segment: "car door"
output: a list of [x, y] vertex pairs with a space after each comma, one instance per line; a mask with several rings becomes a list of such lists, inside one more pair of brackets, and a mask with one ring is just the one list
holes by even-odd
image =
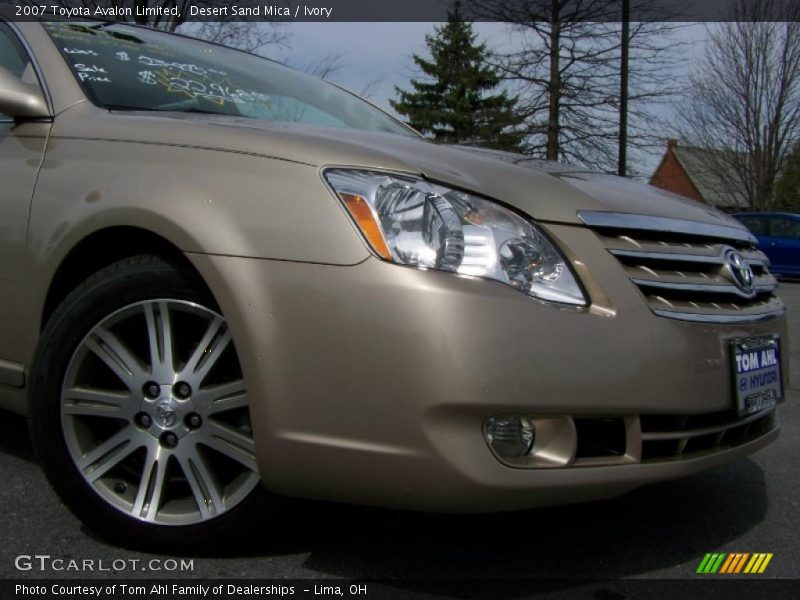
[[769, 233], [769, 222], [767, 217], [762, 215], [746, 214], [741, 215], [734, 215], [736, 219], [746, 226], [757, 239], [759, 248], [767, 255], [772, 263], [774, 259], [770, 253], [771, 251]]
[[772, 263], [772, 271], [784, 275], [800, 275], [800, 220], [786, 216], [774, 216], [770, 218], [769, 235], [766, 241]]
[[[16, 120], [8, 115], [0, 114], [0, 296], [3, 300], [0, 306], [0, 385], [19, 387], [23, 384], [23, 363], [25, 359], [20, 353], [21, 341], [27, 335], [32, 324], [19, 317], [28, 301], [24, 284], [27, 229], [32, 196], [38, 173], [42, 163], [51, 123], [45, 120], [33, 121]], [[20, 39], [8, 24], [0, 22], [0, 65], [26, 82], [39, 85], [30, 57]]]
[[742, 215], [733, 215], [754, 234], [758, 240], [760, 245], [765, 243], [768, 232], [768, 222], [766, 217], [759, 215], [746, 214]]

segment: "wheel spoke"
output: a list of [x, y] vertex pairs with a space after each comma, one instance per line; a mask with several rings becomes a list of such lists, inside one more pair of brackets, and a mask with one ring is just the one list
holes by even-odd
[[195, 501], [203, 519], [207, 519], [223, 512], [224, 508], [222, 499], [220, 495], [218, 485], [205, 460], [196, 450], [177, 453], [176, 457], [193, 494]]
[[144, 311], [147, 324], [148, 338], [150, 350], [151, 372], [151, 378], [160, 381], [170, 381], [174, 374], [172, 328], [168, 302], [151, 303], [144, 304]]
[[100, 358], [117, 376], [132, 391], [137, 388], [139, 383], [143, 383], [145, 372], [139, 362], [122, 341], [109, 331], [98, 326], [86, 341], [86, 346]]
[[62, 410], [65, 415], [113, 418], [127, 420], [131, 418], [133, 412], [132, 407], [132, 398], [130, 394], [82, 387], [64, 389], [63, 396], [64, 401]]
[[81, 470], [88, 481], [93, 482], [109, 471], [142, 445], [138, 439], [138, 431], [128, 425], [90, 451], [77, 461], [77, 467]]
[[193, 388], [199, 389], [202, 383], [231, 341], [231, 336], [222, 318], [216, 316], [210, 323], [202, 339], [184, 368], [179, 378], [193, 383]]
[[151, 444], [148, 448], [147, 457], [132, 512], [134, 517], [150, 521], [155, 521], [166, 483], [166, 472], [170, 453], [156, 444]]
[[239, 379], [234, 381], [198, 390], [194, 395], [193, 400], [198, 411], [205, 415], [211, 415], [231, 409], [248, 407], [248, 400], [245, 387], [245, 383], [243, 379]]
[[209, 419], [204, 426], [204, 431], [198, 442], [203, 444], [215, 451], [236, 461], [254, 473], [258, 471], [255, 456], [255, 446], [252, 438], [223, 423]]

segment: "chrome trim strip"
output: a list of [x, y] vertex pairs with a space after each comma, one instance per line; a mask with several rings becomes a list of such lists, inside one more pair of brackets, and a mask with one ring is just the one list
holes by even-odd
[[[724, 257], [724, 252], [715, 256], [709, 255], [686, 254], [682, 253], [656, 252], [639, 251], [635, 250], [609, 249], [608, 251], [615, 256], [644, 259], [713, 264], [717, 264], [722, 265], [726, 264]], [[768, 266], [768, 260], [745, 257], [746, 262], [752, 265], [763, 266]]]
[[781, 308], [758, 314], [734, 315], [708, 314], [679, 312], [675, 311], [659, 309], [652, 309], [653, 313], [659, 316], [678, 320], [711, 324], [729, 324], [752, 323], [761, 323], [773, 320], [785, 316], [786, 312], [785, 305]]
[[637, 278], [631, 278], [631, 281], [640, 286], [645, 287], [664, 289], [672, 289], [682, 291], [689, 291], [715, 293], [726, 293], [735, 294], [743, 298], [751, 299], [759, 293], [774, 291], [777, 286], [770, 284], [763, 284], [754, 287], [751, 293], [746, 293], [736, 286], [727, 284], [701, 284], [674, 282], [668, 282]]
[[694, 235], [712, 238], [741, 241], [754, 244], [758, 241], [750, 232], [743, 227], [727, 226], [702, 223], [696, 221], [659, 217], [654, 217], [636, 214], [599, 211], [588, 211], [582, 210], [577, 213], [578, 218], [589, 227], [648, 231]]

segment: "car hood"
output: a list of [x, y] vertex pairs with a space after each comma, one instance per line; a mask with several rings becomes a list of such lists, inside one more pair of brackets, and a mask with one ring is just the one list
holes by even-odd
[[392, 134], [190, 113], [110, 112], [82, 103], [56, 118], [52, 136], [162, 144], [255, 154], [321, 167], [338, 166], [389, 170], [409, 173], [504, 202], [542, 221], [580, 223], [577, 211], [606, 211], [691, 220], [712, 224], [743, 228], [735, 219], [695, 201], [628, 179], [534, 159], [522, 155], [482, 149], [438, 145], [420, 138]]

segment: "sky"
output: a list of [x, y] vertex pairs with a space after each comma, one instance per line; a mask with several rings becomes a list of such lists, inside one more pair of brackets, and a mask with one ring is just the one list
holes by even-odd
[[[388, 100], [395, 97], [395, 86], [408, 89], [410, 77], [418, 75], [411, 57], [413, 53], [426, 55], [425, 35], [433, 32], [435, 23], [353, 23], [316, 22], [312, 23], [290, 23], [282, 26], [289, 35], [291, 48], [264, 51], [268, 56], [299, 68], [314, 62], [331, 53], [341, 53], [341, 68], [328, 79], [359, 94], [370, 82], [374, 84], [369, 100], [392, 113]], [[702, 50], [707, 34], [706, 24], [688, 24], [673, 35], [681, 44], [681, 52], [684, 56], [673, 74], [677, 78], [685, 78], [694, 60]], [[515, 39], [503, 23], [477, 23], [473, 25], [480, 41], [485, 41], [490, 48], [513, 48]], [[649, 156], [640, 157], [634, 167], [645, 175], [652, 174], [660, 159], [660, 152], [655, 152]], [[670, 109], [664, 109], [663, 116], [670, 118]]]

